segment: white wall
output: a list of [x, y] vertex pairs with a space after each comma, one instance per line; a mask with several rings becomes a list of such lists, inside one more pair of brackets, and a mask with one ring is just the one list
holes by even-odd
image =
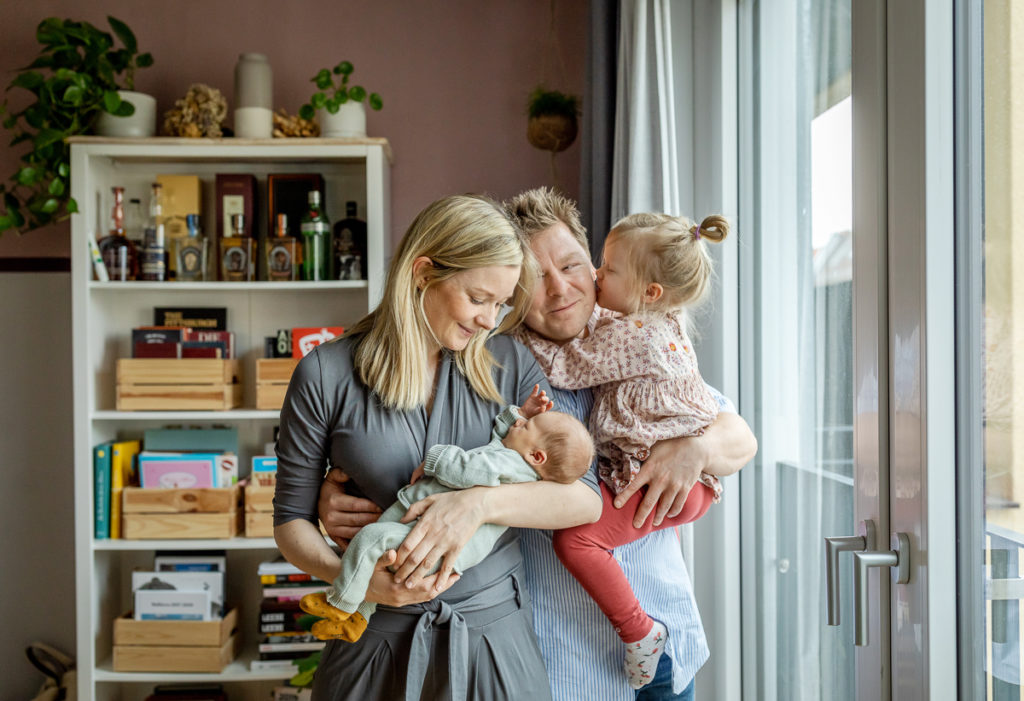
[[43, 678], [23, 655], [26, 644], [40, 639], [73, 655], [75, 639], [72, 424], [72, 395], [70, 287], [70, 273], [0, 273], [0, 328], [4, 337], [0, 344], [0, 472], [0, 599], [4, 625], [0, 640], [0, 700], [19, 701], [33, 697]]

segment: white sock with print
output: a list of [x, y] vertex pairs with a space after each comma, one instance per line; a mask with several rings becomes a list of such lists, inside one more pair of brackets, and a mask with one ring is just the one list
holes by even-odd
[[630, 688], [639, 689], [652, 681], [654, 676], [667, 639], [667, 629], [663, 624], [657, 621], [653, 621], [652, 630], [641, 640], [626, 644], [626, 655], [624, 663], [624, 669], [628, 677]]

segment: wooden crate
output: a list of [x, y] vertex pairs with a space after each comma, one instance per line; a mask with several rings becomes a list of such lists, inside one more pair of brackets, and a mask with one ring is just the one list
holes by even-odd
[[237, 359], [186, 358], [182, 359], [148, 358], [124, 358], [117, 361], [116, 409], [120, 411], [147, 410], [227, 410], [241, 405], [243, 389], [240, 379], [240, 365]]
[[163, 539], [230, 538], [238, 534], [242, 528], [241, 489], [240, 484], [227, 488], [165, 489], [128, 487], [123, 490], [122, 497], [123, 538], [128, 539]]
[[245, 537], [273, 537], [273, 500], [275, 488], [251, 484], [245, 486]]
[[114, 621], [113, 667], [116, 672], [198, 672], [219, 673], [238, 655], [240, 639], [238, 632], [238, 608], [232, 608], [221, 620], [207, 621], [136, 621], [129, 614]]
[[256, 378], [256, 388], [257, 396], [256, 403], [257, 409], [266, 410], [278, 410], [282, 407], [289, 382], [299, 359], [290, 358], [257, 359]]

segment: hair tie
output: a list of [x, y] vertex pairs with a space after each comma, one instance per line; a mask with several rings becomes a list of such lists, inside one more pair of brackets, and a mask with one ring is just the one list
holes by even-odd
[[694, 239], [698, 241], [701, 239], [700, 231], [701, 231], [699, 224], [695, 229], [694, 234]]

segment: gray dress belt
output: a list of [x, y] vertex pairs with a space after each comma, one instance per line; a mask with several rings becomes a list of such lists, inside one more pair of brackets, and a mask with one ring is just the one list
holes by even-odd
[[[400, 608], [379, 606], [371, 621], [371, 626], [387, 630], [408, 630], [411, 616], [418, 617], [414, 624], [407, 672], [405, 701], [419, 701], [428, 669], [434, 631], [447, 624], [449, 634], [449, 687], [452, 701], [465, 701], [469, 680], [469, 630], [489, 624], [518, 610], [523, 604], [522, 586], [516, 573], [512, 572], [490, 586], [462, 600], [449, 602], [438, 599]], [[493, 555], [473, 569], [487, 568], [492, 560], [504, 559]], [[509, 563], [494, 562], [499, 568]]]

